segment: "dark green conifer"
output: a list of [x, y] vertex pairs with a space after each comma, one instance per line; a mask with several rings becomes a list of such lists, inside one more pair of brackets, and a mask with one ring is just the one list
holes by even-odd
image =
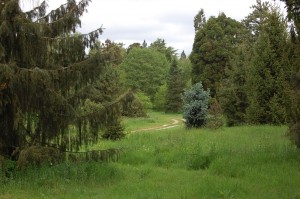
[[178, 66], [178, 62], [175, 58], [172, 62], [169, 73], [167, 84], [166, 104], [165, 107], [166, 112], [180, 112], [182, 109], [182, 101], [181, 97], [185, 87], [185, 83], [182, 71]]
[[[48, 13], [46, 11], [47, 5], [44, 0], [39, 6], [28, 12], [22, 12], [18, 0], [6, 0], [1, 2], [0, 11], [0, 116], [0, 146], [3, 154], [10, 156], [12, 148], [18, 147], [22, 148], [33, 145], [55, 144], [63, 148], [74, 144], [76, 149], [82, 144], [97, 140], [100, 126], [106, 126], [110, 118], [119, 115], [113, 113], [118, 111], [120, 97], [111, 96], [112, 102], [98, 104], [92, 99], [86, 98], [85, 89], [92, 85], [107, 68], [105, 63], [110, 62], [110, 55], [100, 52], [95, 56], [89, 57], [85, 55], [85, 49], [94, 47], [98, 37], [102, 32], [102, 27], [87, 34], [74, 34], [77, 27], [81, 25], [80, 18], [86, 10], [90, 0], [82, 0], [77, 3], [73, 0]], [[69, 127], [77, 127], [78, 132], [74, 132], [74, 139], [68, 136]]]
[[252, 66], [249, 74], [248, 91], [249, 107], [247, 111], [247, 115], [249, 122], [253, 123], [266, 124], [270, 123], [275, 124], [286, 124], [287, 115], [285, 109], [286, 104], [288, 101], [288, 96], [286, 91], [288, 87], [286, 80], [287, 62], [286, 56], [287, 44], [287, 39], [286, 24], [278, 10], [273, 6], [269, 11], [264, 20], [260, 25], [260, 30], [257, 42], [255, 43], [254, 50], [254, 55], [252, 59]]

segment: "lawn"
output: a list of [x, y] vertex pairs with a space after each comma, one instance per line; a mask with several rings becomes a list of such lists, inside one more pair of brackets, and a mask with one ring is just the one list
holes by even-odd
[[[203, 198], [252, 198], [293, 199], [300, 198], [300, 151], [296, 149], [285, 135], [287, 128], [283, 126], [245, 126], [230, 128], [223, 128], [218, 130], [202, 129], [187, 130], [182, 125], [174, 128], [165, 130], [130, 133], [123, 139], [115, 142], [102, 141], [92, 148], [99, 149], [114, 147], [120, 147], [124, 149], [119, 162], [103, 163], [94, 162], [74, 163], [68, 163], [37, 169], [30, 169], [23, 171], [10, 171], [11, 179], [2, 178], [0, 189], [0, 198], [94, 198], [115, 199], [172, 198], [184, 199]], [[178, 115], [168, 115], [165, 121], [161, 121], [166, 115], [153, 112], [153, 116], [145, 119], [153, 119], [155, 125], [159, 125], [172, 118], [178, 117]], [[138, 125], [131, 119], [125, 122], [127, 129], [143, 128], [149, 124], [146, 123]], [[157, 117], [159, 121], [152, 118]]]

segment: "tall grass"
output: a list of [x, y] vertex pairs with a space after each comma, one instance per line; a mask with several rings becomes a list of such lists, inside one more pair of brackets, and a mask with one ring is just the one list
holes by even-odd
[[115, 142], [105, 141], [100, 142], [94, 149], [99, 149], [115, 147], [122, 147], [124, 151], [118, 163], [98, 163], [94, 162], [73, 164], [67, 163], [50, 167], [13, 172], [13, 177], [6, 180], [0, 188], [0, 198], [40, 198], [125, 198], [185, 198], [189, 199], [198, 198], [270, 198], [274, 199], [289, 198], [300, 198], [300, 152], [293, 146], [285, 135], [287, 127], [265, 126], [241, 126], [243, 127], [225, 128], [217, 130], [201, 129], [187, 130], [183, 127], [179, 127], [161, 131], [143, 132], [130, 134], [124, 139]]

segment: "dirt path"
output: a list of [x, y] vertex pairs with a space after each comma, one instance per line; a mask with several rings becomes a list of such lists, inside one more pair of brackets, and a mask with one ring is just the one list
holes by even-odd
[[145, 128], [141, 129], [134, 130], [129, 133], [133, 133], [138, 132], [150, 131], [154, 131], [168, 129], [173, 128], [179, 126], [180, 126], [180, 121], [177, 119], [172, 119], [172, 123], [163, 125], [158, 127]]

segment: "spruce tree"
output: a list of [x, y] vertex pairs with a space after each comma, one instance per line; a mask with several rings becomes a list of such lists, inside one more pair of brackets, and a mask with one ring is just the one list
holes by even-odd
[[185, 123], [187, 128], [194, 128], [192, 127], [198, 128], [202, 127], [206, 124], [208, 117], [208, 105], [210, 97], [209, 90], [205, 91], [203, 87], [201, 82], [194, 84], [189, 90], [185, 91], [182, 97], [183, 103], [183, 118], [185, 119]]
[[[83, 94], [86, 88], [94, 83], [106, 69], [106, 63], [110, 61], [109, 55], [100, 52], [95, 56], [89, 57], [85, 55], [85, 49], [94, 47], [98, 37], [102, 32], [102, 27], [87, 34], [73, 34], [81, 24], [80, 18], [86, 10], [91, 0], [82, 0], [77, 3], [73, 0], [69, 0], [57, 9], [46, 13], [47, 4], [45, 0], [39, 6], [28, 12], [21, 11], [19, 0], [6, 0], [1, 2], [0, 11], [0, 107], [0, 126], [1, 130], [0, 145], [3, 154], [11, 156], [11, 149], [18, 147], [22, 148], [33, 145], [55, 144], [63, 148], [72, 145], [77, 148], [81, 145], [97, 140], [99, 133], [95, 130], [102, 126], [106, 126], [108, 121], [119, 111], [118, 107], [120, 96], [109, 103], [100, 104], [97, 110], [86, 110], [82, 112], [77, 111], [95, 102], [88, 100]], [[78, 128], [75, 138], [71, 140], [67, 135], [68, 130], [74, 126]], [[86, 127], [90, 127], [94, 130], [89, 131]]]

